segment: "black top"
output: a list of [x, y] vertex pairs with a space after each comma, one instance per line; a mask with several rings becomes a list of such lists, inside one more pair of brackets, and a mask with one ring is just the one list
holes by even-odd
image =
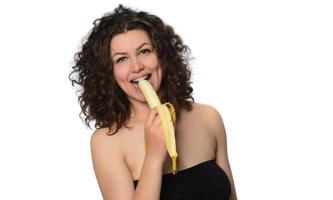
[[[226, 200], [230, 198], [231, 188], [229, 180], [222, 168], [217, 165], [215, 160], [209, 160], [189, 168], [179, 171], [175, 176], [171, 173], [162, 175], [162, 182], [160, 198], [162, 200]], [[138, 182], [137, 180], [133, 182], [136, 188]]]

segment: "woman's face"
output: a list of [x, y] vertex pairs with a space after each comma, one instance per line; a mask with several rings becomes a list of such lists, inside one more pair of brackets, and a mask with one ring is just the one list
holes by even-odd
[[124, 33], [120, 33], [112, 38], [110, 43], [111, 53], [111, 58], [114, 66], [113, 70], [115, 78], [118, 84], [127, 95], [130, 101], [136, 100], [144, 103], [145, 99], [141, 91], [138, 86], [137, 81], [142, 78], [147, 79], [151, 84], [156, 92], [159, 89], [162, 78], [162, 69], [160, 65], [157, 57], [156, 52], [148, 35], [145, 31], [141, 30], [131, 30]]

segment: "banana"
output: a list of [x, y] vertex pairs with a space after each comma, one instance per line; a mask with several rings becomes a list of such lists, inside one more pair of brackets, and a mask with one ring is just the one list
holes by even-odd
[[176, 148], [175, 134], [174, 127], [176, 120], [176, 113], [172, 104], [170, 103], [161, 104], [161, 103], [155, 91], [151, 85], [147, 80], [140, 80], [138, 84], [150, 108], [152, 109], [156, 108], [158, 112], [160, 119], [161, 119], [162, 127], [164, 135], [164, 139], [168, 153], [171, 159], [172, 163], [172, 170], [173, 174], [176, 174], [177, 170], [177, 158], [178, 156]]

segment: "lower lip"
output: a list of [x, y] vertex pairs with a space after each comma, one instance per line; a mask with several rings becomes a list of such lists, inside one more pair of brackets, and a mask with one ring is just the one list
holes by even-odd
[[133, 84], [133, 87], [140, 92], [141, 92], [141, 90], [138, 84]]

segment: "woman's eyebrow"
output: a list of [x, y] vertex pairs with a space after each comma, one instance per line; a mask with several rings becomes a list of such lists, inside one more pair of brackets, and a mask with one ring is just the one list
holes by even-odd
[[137, 51], [143, 47], [145, 44], [146, 46], [146, 44], [151, 46], [151, 44], [147, 42], [145, 42], [142, 44], [137, 48], [136, 47], [136, 51]]
[[126, 53], [124, 52], [118, 52], [114, 53], [114, 55], [112, 57], [112, 58], [116, 56], [117, 55], [126, 55]]
[[[151, 47], [151, 44], [147, 42], [145, 42], [143, 43], [136, 48], [136, 51], [138, 51], [145, 45], [150, 45]], [[112, 57], [116, 56], [117, 55], [126, 55], [126, 52], [117, 52], [115, 53], [114, 53]]]

